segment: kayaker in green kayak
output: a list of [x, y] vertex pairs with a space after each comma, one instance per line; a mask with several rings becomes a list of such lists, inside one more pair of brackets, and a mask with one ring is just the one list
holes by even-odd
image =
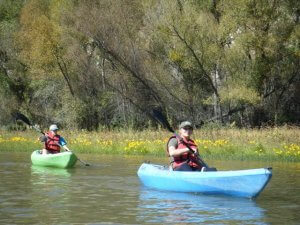
[[[179, 136], [173, 135], [169, 140], [167, 144], [167, 152], [170, 158], [170, 163], [172, 167], [173, 170], [178, 171], [200, 171], [205, 169], [205, 167], [204, 166], [199, 164], [199, 160], [197, 160], [198, 149], [196, 144], [195, 143], [191, 138], [191, 136], [193, 132], [193, 128], [192, 123], [188, 121], [183, 121], [179, 126]], [[191, 150], [186, 146], [188, 145], [195, 152], [191, 154]]]
[[58, 126], [56, 124], [52, 124], [49, 128], [49, 129], [50, 130], [38, 139], [42, 142], [44, 142], [44, 149], [42, 150], [42, 154], [55, 154], [60, 152], [61, 148], [61, 145], [66, 151], [70, 151], [70, 150], [67, 146], [67, 144], [64, 138], [58, 134], [58, 130], [59, 130]]

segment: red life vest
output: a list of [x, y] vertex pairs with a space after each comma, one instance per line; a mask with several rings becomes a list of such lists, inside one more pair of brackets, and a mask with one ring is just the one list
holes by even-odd
[[55, 135], [51, 132], [47, 132], [46, 134], [47, 138], [47, 141], [45, 143], [45, 149], [49, 151], [53, 154], [61, 152], [60, 151], [60, 147], [59, 143], [60, 135]]
[[191, 167], [198, 168], [200, 169], [201, 167], [197, 162], [197, 156], [195, 156], [195, 154], [188, 152], [184, 153], [179, 156], [175, 156], [171, 157], [169, 154], [168, 146], [170, 141], [172, 138], [176, 138], [178, 143], [178, 147], [175, 149], [182, 149], [187, 148], [186, 143], [194, 150], [198, 149], [197, 148], [197, 146], [195, 143], [192, 139], [186, 140], [188, 139], [181, 140], [176, 136], [171, 136], [167, 144], [167, 153], [170, 158], [171, 164], [173, 169], [177, 168], [178, 167], [182, 164], [187, 162]]

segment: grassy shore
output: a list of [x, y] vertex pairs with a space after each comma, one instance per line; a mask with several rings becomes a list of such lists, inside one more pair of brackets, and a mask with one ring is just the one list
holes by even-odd
[[[193, 136], [199, 147], [200, 153], [204, 158], [215, 159], [229, 159], [287, 161], [300, 161], [300, 128], [296, 127], [276, 127], [278, 128], [256, 129], [209, 129], [195, 130]], [[69, 148], [74, 150], [77, 153], [121, 154], [130, 155], [150, 155], [165, 156], [166, 143], [171, 134], [163, 130], [149, 130], [137, 132], [131, 130], [117, 131], [86, 132], [84, 131], [68, 131], [64, 130], [59, 133], [67, 140]], [[30, 152], [36, 149], [42, 148], [42, 144], [37, 140], [40, 134], [30, 131], [15, 132], [0, 131], [0, 152], [22, 151]]]

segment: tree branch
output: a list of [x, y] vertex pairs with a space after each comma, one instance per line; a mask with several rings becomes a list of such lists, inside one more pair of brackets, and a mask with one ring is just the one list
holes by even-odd
[[200, 60], [193, 49], [187, 42], [179, 33], [175, 27], [174, 25], [173, 28], [173, 29], [178, 38], [181, 40], [192, 54], [197, 63], [204, 75], [207, 79], [214, 92], [219, 99], [219, 94], [217, 88], [215, 87], [211, 78], [207, 73], [204, 68]]

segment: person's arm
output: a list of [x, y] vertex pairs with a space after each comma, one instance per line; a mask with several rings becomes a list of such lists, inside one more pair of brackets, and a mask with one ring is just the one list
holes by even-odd
[[188, 148], [180, 149], [176, 150], [172, 145], [170, 148], [169, 146], [169, 152], [170, 156], [179, 156], [183, 154], [184, 153], [189, 152], [189, 149]]
[[179, 156], [183, 154], [184, 153], [188, 152], [190, 150], [187, 148], [181, 149], [177, 149], [178, 146], [178, 142], [176, 138], [172, 138], [169, 142], [168, 147], [169, 155], [173, 157], [175, 156]]
[[60, 137], [59, 142], [60, 145], [67, 151], [71, 151], [67, 146], [67, 144], [64, 138], [62, 137]]

